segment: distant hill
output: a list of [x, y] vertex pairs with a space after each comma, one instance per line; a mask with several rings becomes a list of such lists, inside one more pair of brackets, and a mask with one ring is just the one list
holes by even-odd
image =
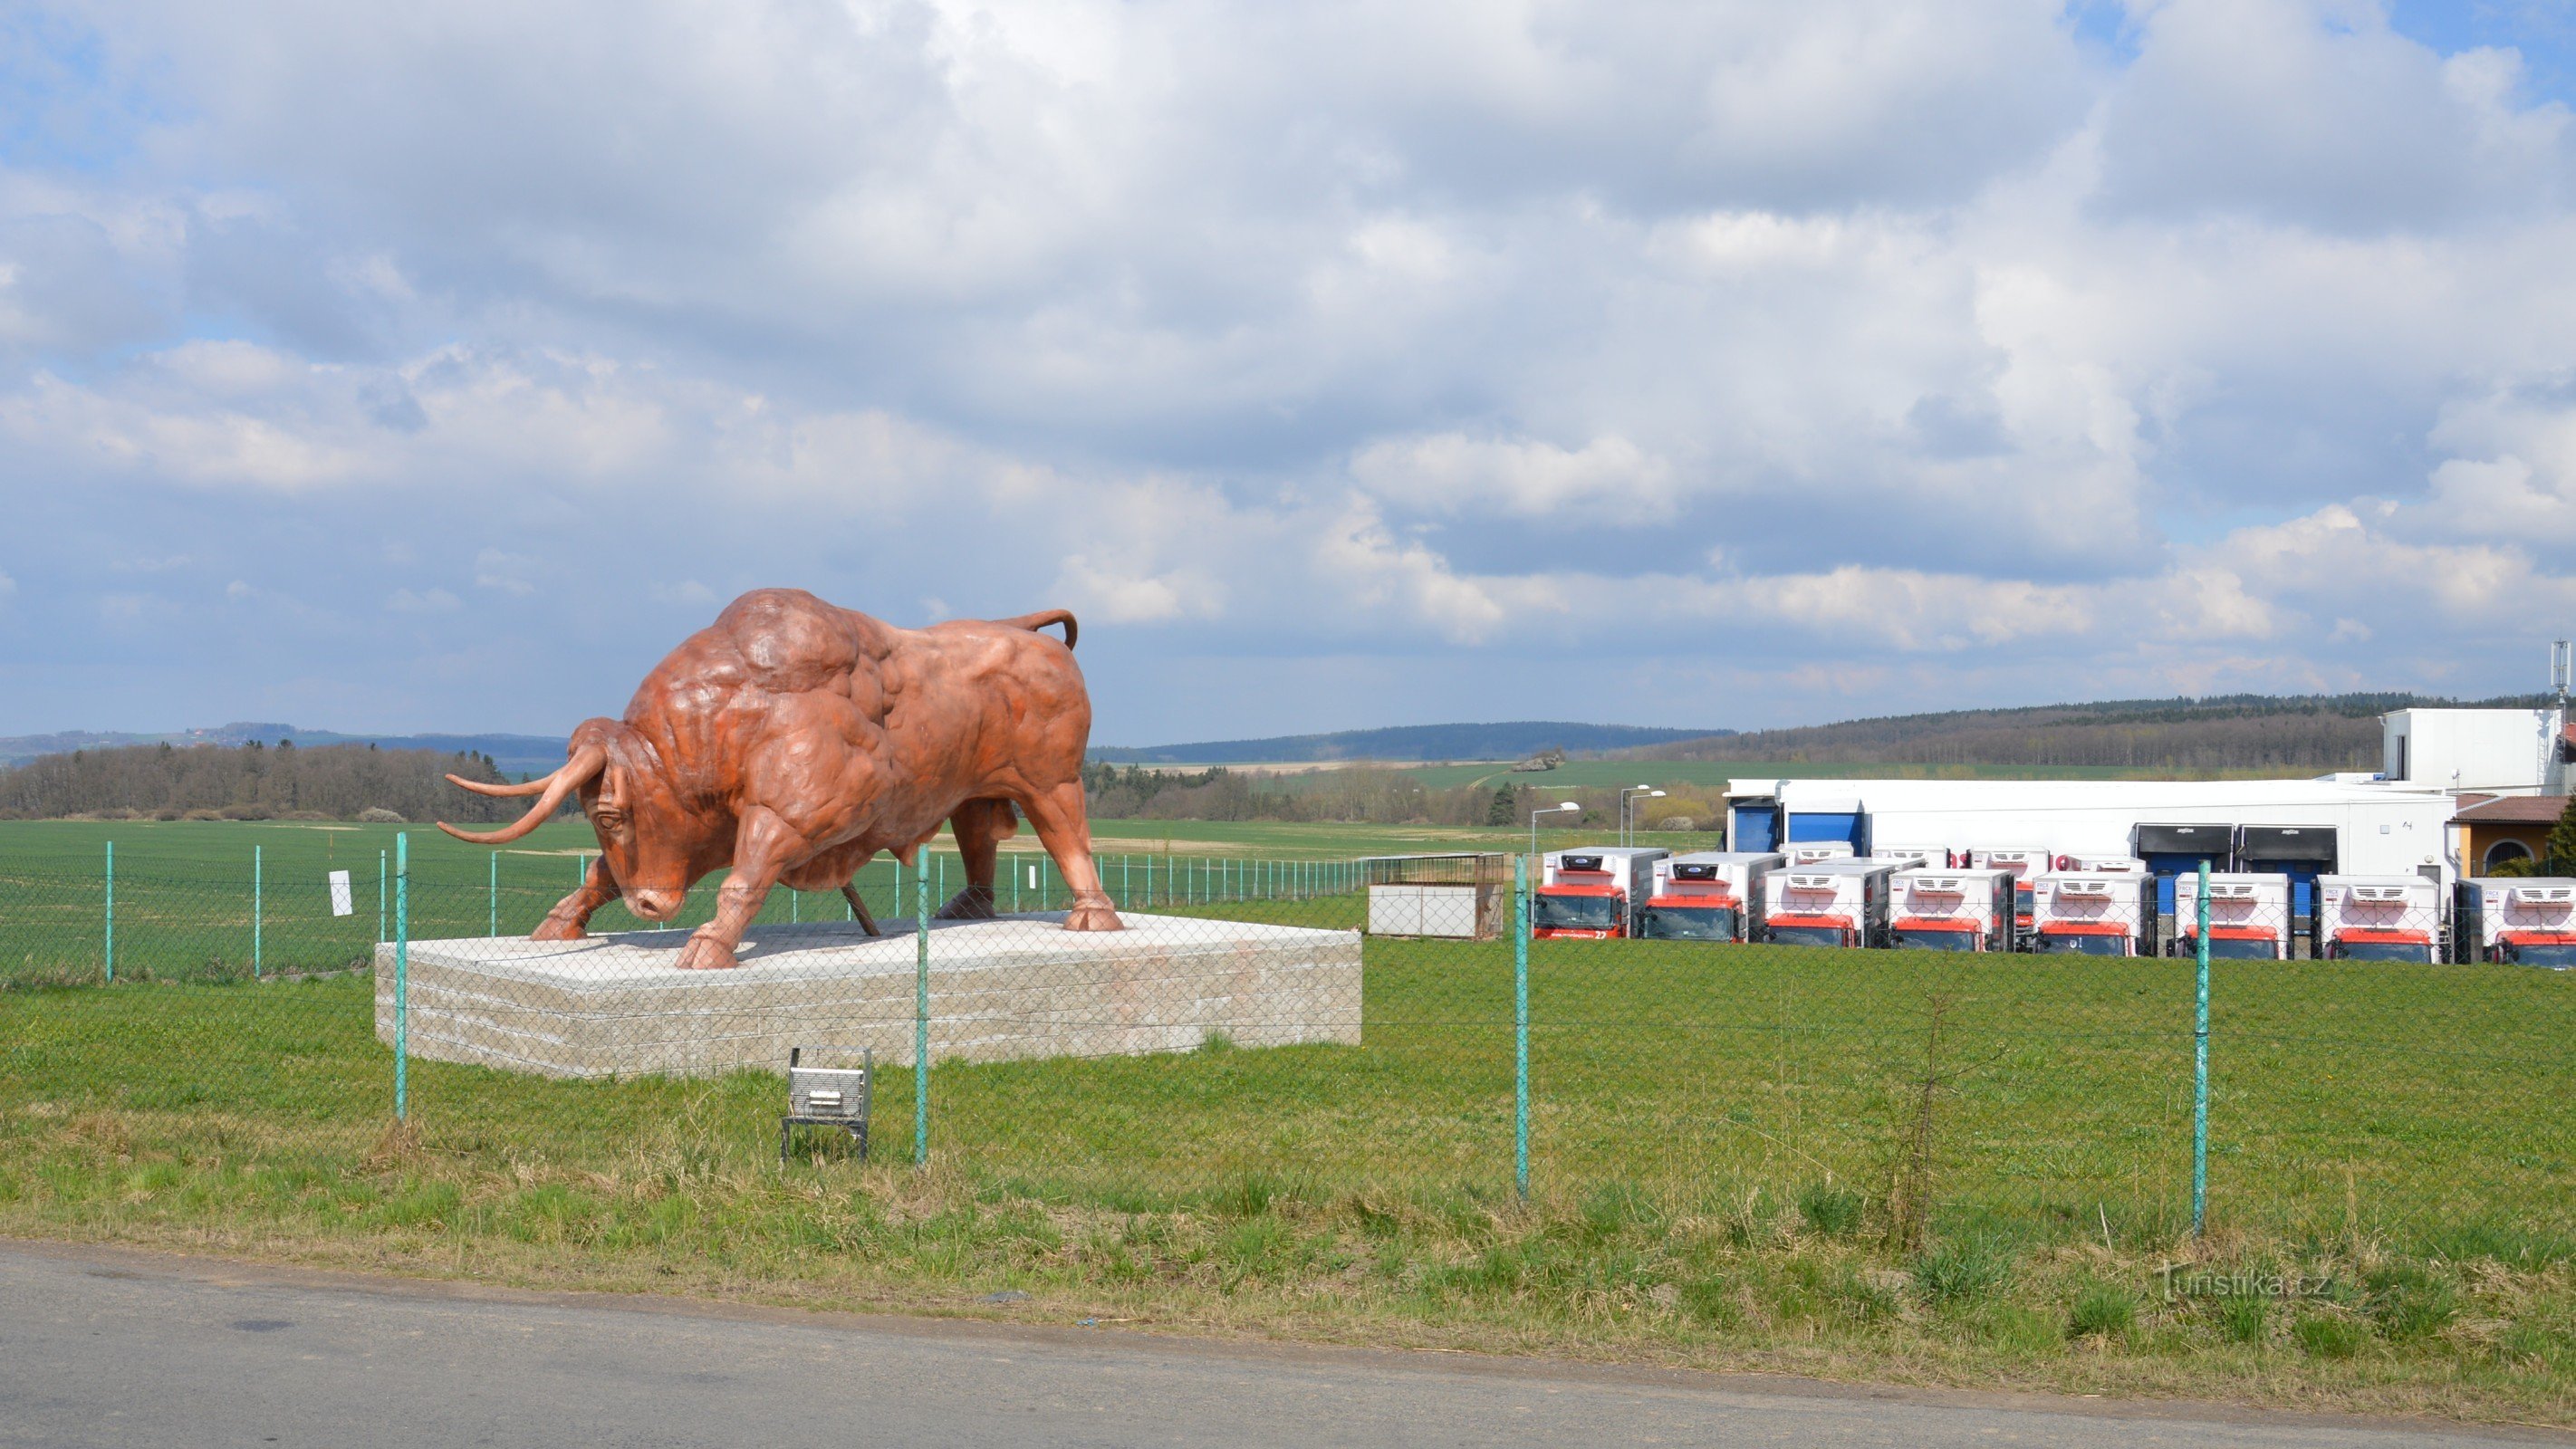
[[1377, 728], [1333, 733], [1141, 747], [1092, 747], [1089, 757], [1098, 762], [1124, 764], [1166, 764], [1289, 763], [1346, 760], [1515, 760], [1551, 748], [1594, 753], [1725, 736], [1719, 731], [1537, 721]]
[[547, 772], [564, 763], [566, 742], [563, 738], [504, 734], [353, 735], [266, 722], [236, 722], [216, 727], [157, 734], [90, 731], [73, 731], [21, 737], [0, 737], [0, 766], [23, 764], [42, 756], [141, 745], [238, 747], [254, 741], [271, 745], [290, 740], [299, 747], [370, 743], [383, 750], [427, 750], [443, 756], [457, 753], [489, 755], [502, 773], [513, 776]]
[[2241, 695], [2120, 701], [1893, 716], [1806, 727], [1737, 733], [1622, 750], [1622, 759], [1994, 766], [2107, 766], [2184, 771], [2375, 771], [2381, 767], [2381, 713], [2411, 707], [2535, 707], [2547, 702], [2538, 695], [2465, 702], [2401, 692], [2324, 696]]

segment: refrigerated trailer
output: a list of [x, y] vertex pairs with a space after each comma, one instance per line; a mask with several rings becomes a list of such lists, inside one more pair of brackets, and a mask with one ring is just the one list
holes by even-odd
[[1890, 943], [1899, 948], [1979, 952], [2010, 951], [2015, 945], [2015, 877], [2007, 871], [1926, 866], [1899, 870], [1891, 880]]
[[2432, 963], [2443, 939], [2440, 892], [2437, 883], [2423, 876], [2359, 876], [2327, 874], [2317, 878], [2316, 955], [2330, 959]]
[[2156, 953], [2158, 917], [2154, 901], [2154, 881], [2142, 871], [2056, 871], [2039, 877], [2033, 883], [2033, 921], [2029, 949], [2039, 953], [2131, 957]]
[[[2293, 939], [2289, 876], [2265, 873], [2213, 872], [2209, 879], [2209, 946], [2212, 959], [2288, 959]], [[2194, 874], [2174, 876], [2174, 955], [2194, 955], [2198, 949], [2198, 875]]]
[[1897, 868], [1891, 864], [1853, 859], [1831, 859], [1802, 866], [1788, 865], [1772, 870], [1766, 880], [1764, 939], [1773, 943], [1841, 947], [1879, 947], [1887, 944], [1891, 882]]
[[1967, 861], [1972, 868], [2005, 870], [2015, 877], [2016, 913], [2017, 929], [2026, 937], [2033, 925], [2033, 881], [2052, 867], [2051, 852], [2035, 845], [1991, 848], [1970, 848]]
[[2116, 854], [2078, 854], [2058, 855], [2053, 864], [2053, 869], [2060, 871], [2111, 874], [2129, 874], [2142, 875], [2147, 873], [2146, 863], [2135, 856]]
[[1764, 888], [1769, 872], [1784, 865], [1785, 857], [1775, 852], [1696, 852], [1666, 858], [1654, 864], [1652, 894], [1638, 915], [1638, 937], [1743, 942], [1758, 940], [1764, 915]]
[[2475, 877], [2459, 882], [2454, 905], [2454, 925], [2458, 959], [2567, 969], [2576, 968], [2576, 879]]
[[1635, 911], [1651, 888], [1653, 864], [1670, 854], [1661, 848], [1597, 847], [1550, 852], [1544, 857], [1542, 881], [1534, 893], [1531, 905], [1532, 938], [1622, 938], [1635, 934]]

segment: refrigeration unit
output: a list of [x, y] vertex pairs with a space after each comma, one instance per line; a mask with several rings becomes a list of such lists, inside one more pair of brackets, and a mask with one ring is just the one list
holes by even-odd
[[[2286, 875], [2265, 873], [2213, 872], [2209, 878], [2209, 946], [2212, 959], [2287, 960], [2291, 943], [2290, 879]], [[2196, 872], [2172, 877], [2174, 896], [2173, 954], [2196, 955], [2198, 948], [2198, 877]]]
[[2212, 872], [2232, 871], [2236, 826], [2231, 823], [2192, 823], [2158, 824], [2139, 823], [2132, 828], [2132, 854], [2145, 862], [2148, 872], [2156, 878], [2159, 909], [2169, 913], [2177, 910], [2174, 880], [2181, 875], [2195, 873], [2204, 862]]
[[1652, 887], [1652, 866], [1670, 854], [1661, 848], [1597, 847], [1551, 851], [1543, 857], [1542, 881], [1532, 895], [1531, 934], [1534, 939], [1571, 938], [1622, 938], [1635, 934], [1634, 912]]
[[1812, 841], [1792, 844], [1783, 848], [1784, 861], [1791, 866], [1803, 866], [1826, 860], [1855, 858], [1855, 850], [1848, 841]]
[[2454, 921], [2458, 959], [2567, 969], [2576, 968], [2576, 879], [2475, 877], [2460, 882], [2455, 895]]
[[2052, 867], [2060, 871], [2113, 874], [2148, 874], [2146, 863], [2137, 857], [2123, 854], [2090, 854], [2077, 853], [2057, 856]]
[[1899, 948], [1978, 952], [2007, 952], [2015, 946], [2015, 877], [2000, 869], [1952, 869], [1945, 866], [1924, 866], [1897, 871], [1891, 882], [1890, 943]]
[[2053, 868], [2051, 853], [2039, 847], [2022, 846], [1995, 848], [1972, 848], [1967, 853], [1969, 867], [1980, 869], [2000, 869], [2012, 874], [2015, 879], [2017, 929], [2025, 938], [2032, 927], [2033, 880]]
[[1766, 879], [1764, 939], [1773, 943], [1836, 947], [1880, 947], [1887, 942], [1891, 883], [1897, 868], [1891, 864], [1854, 859], [1830, 859], [1802, 866], [1791, 864], [1772, 869]]
[[2330, 959], [2432, 963], [2442, 939], [2438, 883], [2424, 876], [2352, 876], [2327, 874], [2317, 878], [2317, 956]]
[[2154, 904], [2154, 880], [2142, 871], [2058, 871], [2039, 877], [2033, 884], [2033, 921], [2029, 949], [2039, 953], [2126, 957], [2155, 955], [2158, 919]]
[[1876, 847], [1866, 856], [1856, 858], [1895, 865], [1902, 869], [1925, 867], [1946, 868], [1949, 864], [1947, 851], [1939, 847], [1918, 847], [1886, 846]]
[[1697, 852], [1669, 857], [1654, 864], [1652, 894], [1639, 914], [1637, 935], [1641, 938], [1746, 942], [1760, 939], [1766, 877], [1785, 860], [1776, 852]]

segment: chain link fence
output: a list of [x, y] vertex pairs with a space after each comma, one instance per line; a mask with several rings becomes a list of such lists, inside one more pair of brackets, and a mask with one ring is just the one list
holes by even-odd
[[[706, 881], [672, 920], [640, 921], [612, 900], [575, 940], [529, 939], [589, 869], [587, 859], [407, 849], [325, 871], [207, 870], [0, 862], [0, 1114], [143, 1113], [243, 1144], [335, 1133], [361, 1144], [397, 1113], [452, 1151], [514, 1160], [597, 1134], [643, 1134], [680, 1120], [706, 1141], [770, 1142], [788, 1109], [786, 1064], [873, 1068], [874, 1155], [935, 1164], [1042, 1200], [1164, 1205], [1274, 1189], [1491, 1204], [1519, 1195], [1637, 1194], [1673, 1213], [1734, 1220], [1868, 1218], [1899, 1243], [1982, 1229], [2168, 1243], [2190, 1235], [2200, 1170], [2212, 1229], [2331, 1235], [2357, 1222], [2434, 1248], [2504, 1235], [2576, 1236], [2576, 969], [2576, 927], [2567, 883], [2178, 878], [2168, 908], [2149, 877], [2068, 871], [2021, 882], [1912, 862], [1774, 871], [1762, 883], [1672, 880], [1601, 917], [1572, 886], [1515, 887], [1529, 860], [1422, 878], [1356, 861], [1103, 856], [1121, 932], [1066, 931], [1066, 884], [1042, 855], [1004, 852], [985, 900], [953, 854], [871, 863], [843, 889], [773, 890], [748, 924], [734, 970], [673, 969], [719, 895]], [[851, 1151], [829, 1133], [797, 1136], [791, 1172]]]

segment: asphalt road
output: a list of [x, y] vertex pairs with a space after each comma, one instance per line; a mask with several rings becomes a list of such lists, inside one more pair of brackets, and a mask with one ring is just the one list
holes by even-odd
[[2311, 1417], [2110, 1406], [2084, 1400], [1847, 1389], [1778, 1379], [1590, 1369], [1456, 1356], [1208, 1344], [1123, 1332], [802, 1313], [604, 1296], [531, 1294], [276, 1269], [100, 1249], [0, 1243], [0, 1445], [226, 1446], [755, 1445], [1404, 1445], [1778, 1444], [1931, 1448], [1956, 1445], [2386, 1446], [2571, 1440]]

